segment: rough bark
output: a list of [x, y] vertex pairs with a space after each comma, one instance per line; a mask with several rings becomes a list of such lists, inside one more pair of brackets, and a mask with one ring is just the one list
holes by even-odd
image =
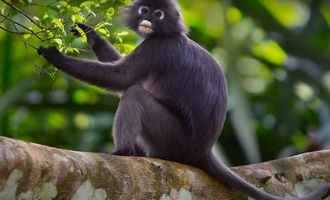
[[[63, 200], [155, 200], [232, 200], [248, 199], [238, 192], [226, 187], [219, 182], [209, 177], [200, 170], [174, 163], [153, 159], [141, 158], [116, 157], [111, 155], [77, 152], [57, 149], [35, 144], [18, 141], [6, 138], [0, 138], [0, 200], [33, 200], [37, 199], [46, 200], [58, 199]], [[300, 196], [312, 190], [323, 182], [330, 180], [330, 151], [322, 151], [270, 162], [234, 168], [233, 169], [252, 183], [271, 193], [282, 196]]]

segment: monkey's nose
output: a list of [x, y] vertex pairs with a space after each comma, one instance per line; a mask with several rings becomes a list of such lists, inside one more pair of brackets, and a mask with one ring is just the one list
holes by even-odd
[[151, 22], [147, 20], [143, 20], [139, 25], [138, 29], [140, 33], [145, 34], [149, 34], [153, 32], [152, 25], [152, 23]]
[[152, 23], [148, 20], [143, 20], [140, 24], [140, 26], [150, 27], [151, 28], [152, 27]]

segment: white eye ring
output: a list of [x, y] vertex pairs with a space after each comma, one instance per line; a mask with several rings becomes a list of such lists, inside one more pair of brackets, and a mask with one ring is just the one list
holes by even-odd
[[144, 6], [140, 6], [138, 11], [139, 15], [144, 15], [148, 13], [150, 9], [148, 8], [150, 7]]
[[161, 20], [163, 20], [165, 17], [165, 12], [159, 9], [158, 9], [154, 11], [153, 15]]

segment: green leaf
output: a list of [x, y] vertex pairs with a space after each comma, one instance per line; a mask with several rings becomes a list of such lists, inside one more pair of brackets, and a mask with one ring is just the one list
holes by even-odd
[[290, 28], [297, 27], [301, 26], [305, 24], [309, 18], [309, 13], [308, 9], [305, 4], [300, 1], [295, 1], [271, 0], [272, 1], [266, 0], [261, 0], [261, 2], [278, 21], [285, 26], [289, 27]]
[[0, 12], [3, 16], [4, 14], [5, 16], [6, 10], [5, 8], [1, 8], [0, 11]]
[[58, 8], [66, 8], [70, 5], [65, 1], [59, 1], [56, 6]]
[[63, 44], [63, 41], [60, 39], [53, 39], [54, 43], [56, 43], [60, 48]]
[[56, 27], [60, 29], [64, 34], [65, 32], [65, 28], [63, 23], [63, 19], [58, 18], [54, 18], [52, 21], [52, 24]]
[[33, 16], [33, 19], [36, 21], [40, 21], [40, 20], [37, 16]]
[[66, 54], [79, 54], [80, 52], [77, 48], [67, 47], [69, 48], [65, 48], [64, 51]]
[[75, 14], [76, 14], [80, 13], [81, 9], [78, 7], [74, 6], [73, 5], [70, 9], [71, 12]]
[[72, 15], [71, 18], [72, 22], [75, 23], [83, 23], [87, 20], [86, 19], [84, 16], [80, 15]]
[[106, 12], [106, 19], [110, 21], [110, 19], [111, 21], [115, 13], [115, 9], [111, 7], [112, 8], [109, 8]]
[[31, 34], [24, 34], [23, 37], [24, 40], [29, 40], [27, 39], [31, 38]]
[[282, 64], [286, 61], [288, 57], [285, 51], [274, 41], [265, 41], [255, 45], [252, 47], [252, 51], [257, 55], [268, 60], [269, 61], [275, 64], [279, 64], [280, 65]]
[[95, 3], [93, 2], [95, 1], [86, 1], [80, 4], [81, 9], [82, 8], [85, 9], [91, 9]]
[[125, 31], [123, 31], [116, 34], [120, 37], [129, 35], [129, 32]]

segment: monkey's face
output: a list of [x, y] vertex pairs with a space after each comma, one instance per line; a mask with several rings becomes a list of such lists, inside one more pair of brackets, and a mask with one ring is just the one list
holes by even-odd
[[145, 37], [154, 36], [171, 36], [185, 32], [185, 27], [182, 21], [180, 13], [176, 4], [173, 0], [136, 0], [133, 5], [128, 8], [126, 15], [126, 19], [128, 26], [141, 35]]

